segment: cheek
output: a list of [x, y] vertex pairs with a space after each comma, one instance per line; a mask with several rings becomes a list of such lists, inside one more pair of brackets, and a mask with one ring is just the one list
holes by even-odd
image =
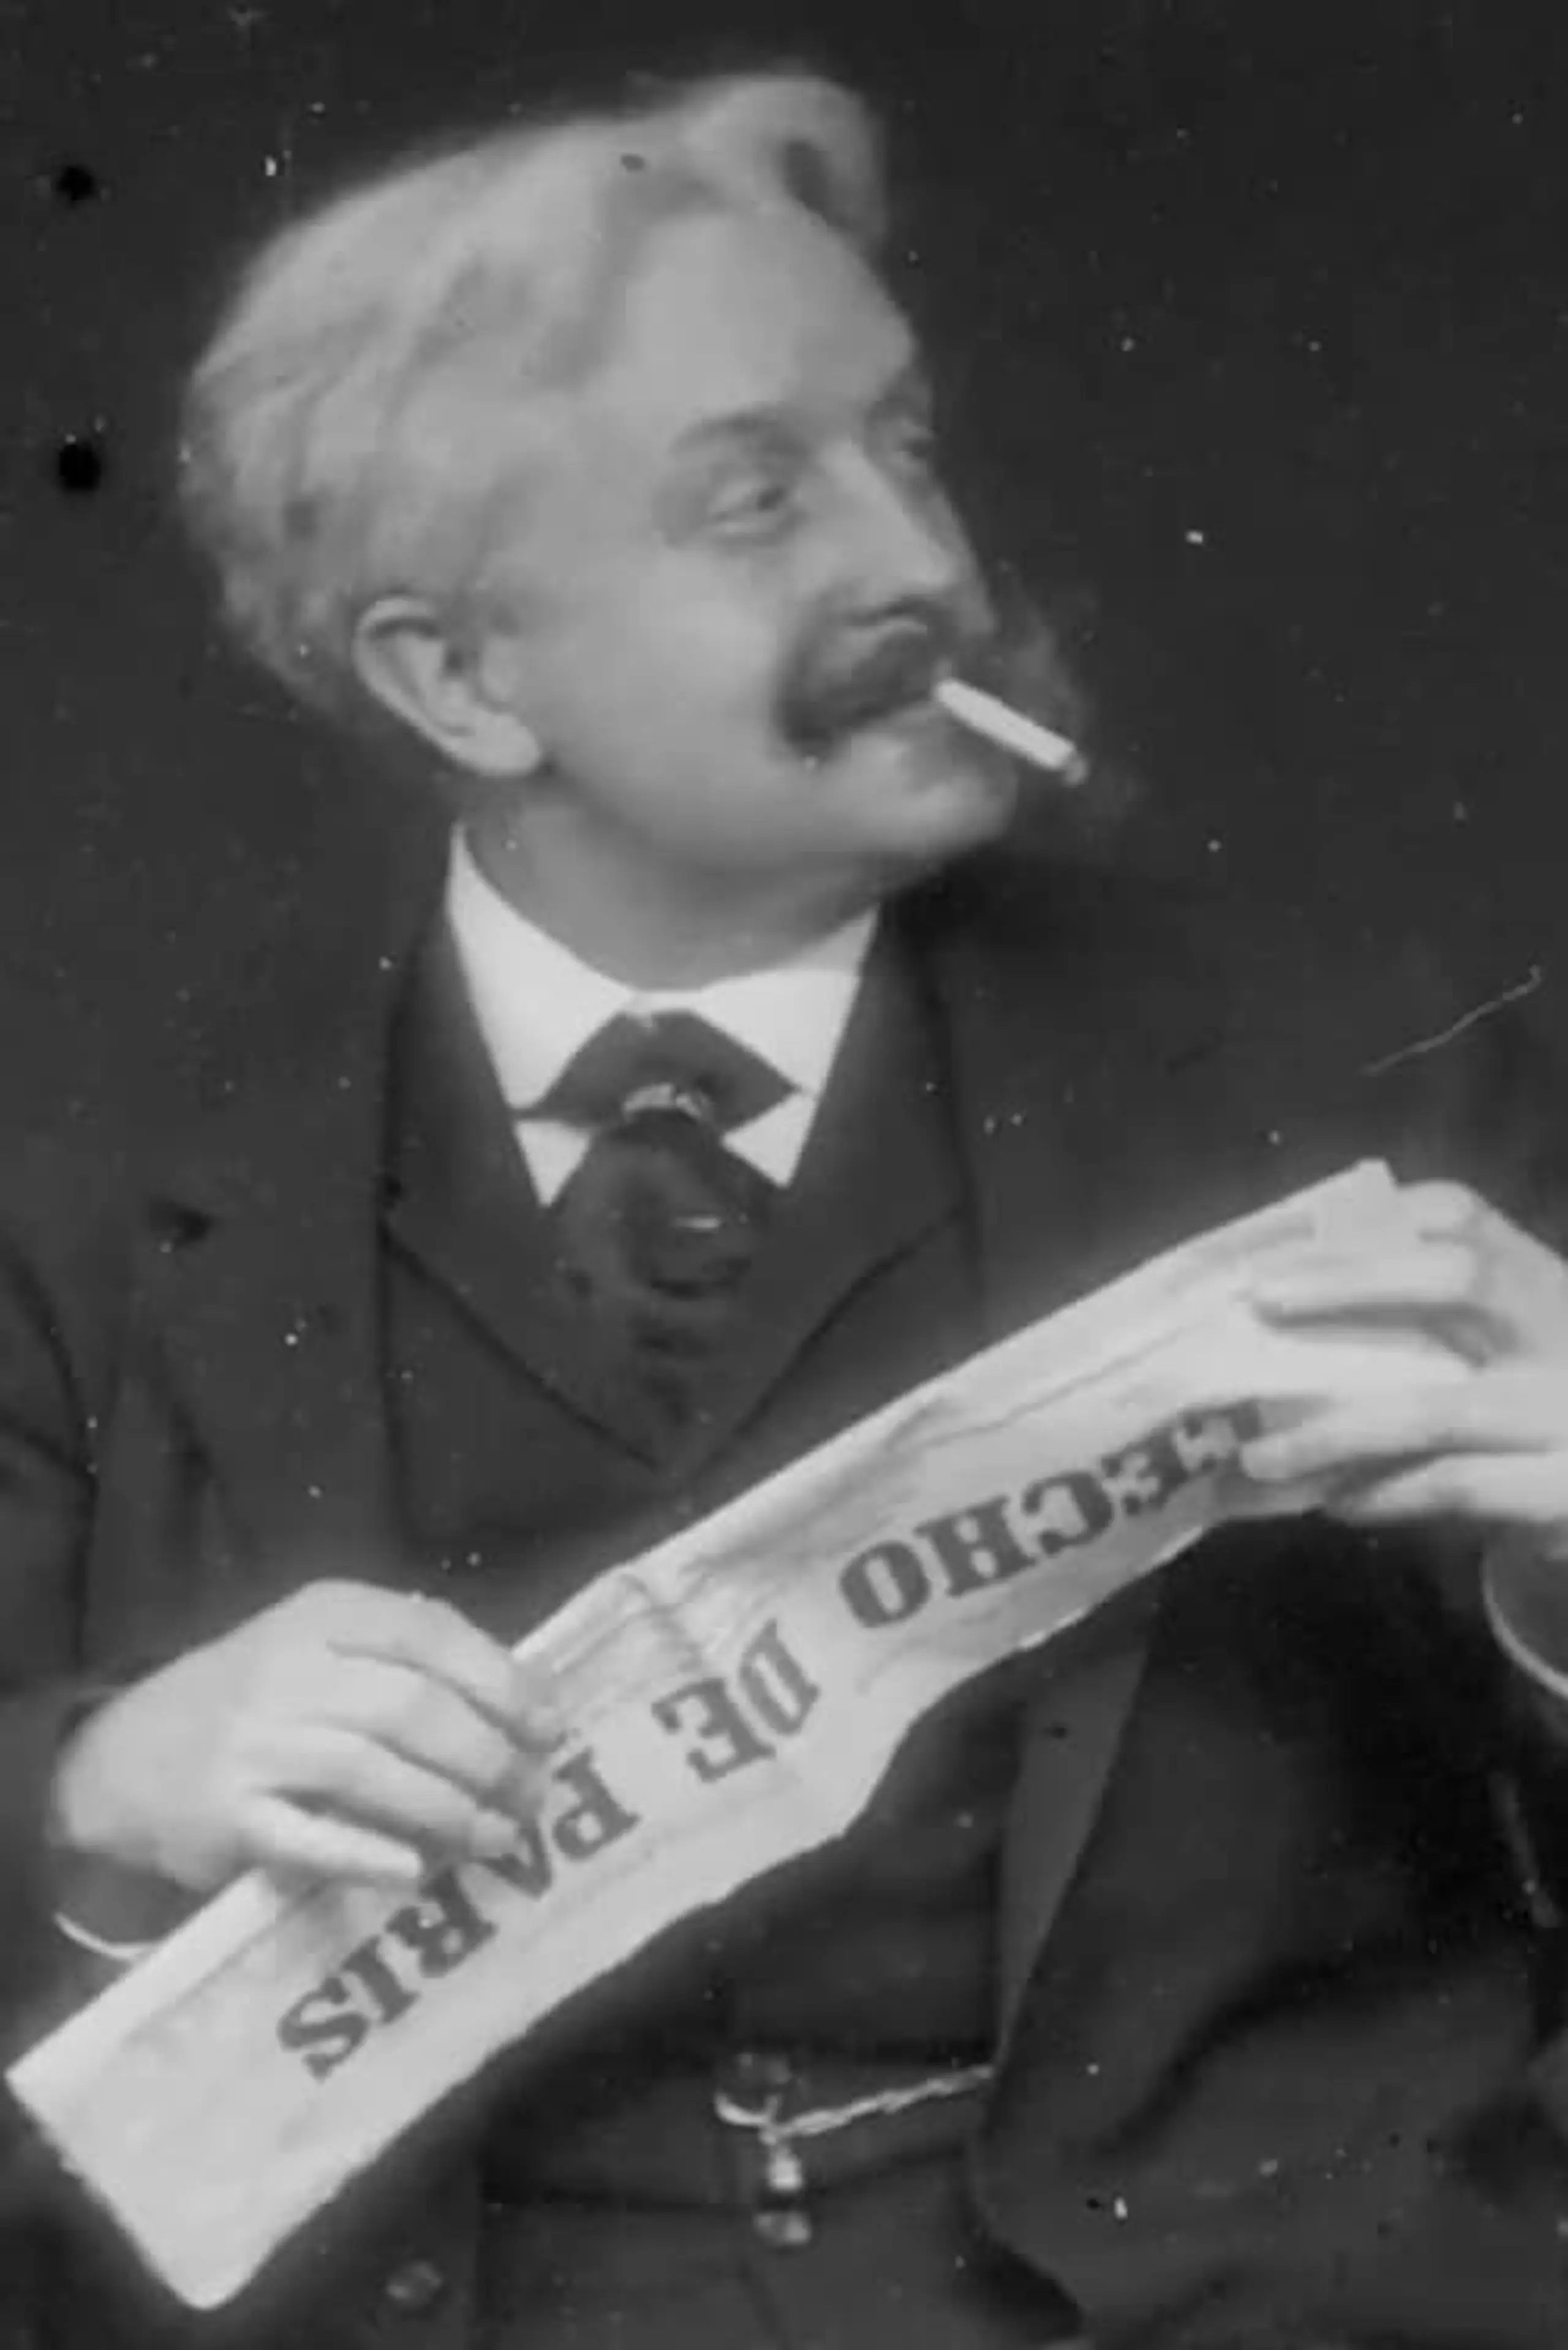
[[531, 646], [531, 700], [542, 738], [558, 761], [624, 796], [675, 790], [683, 801], [715, 791], [752, 797], [775, 784], [788, 756], [776, 731], [781, 683], [810, 606], [805, 584], [780, 576], [780, 566], [758, 567], [642, 540], [629, 547], [623, 537], [610, 547], [575, 546], [572, 560], [539, 564], [545, 588]]
[[793, 632], [793, 601], [773, 567], [764, 568], [739, 561], [673, 555], [649, 572], [648, 603], [657, 616], [658, 629], [671, 650], [695, 662], [711, 660], [738, 674], [754, 675], [774, 663]]
[[597, 678], [621, 699], [639, 694], [662, 730], [698, 736], [718, 728], [732, 742], [737, 733], [771, 729], [790, 634], [787, 622], [772, 603], [746, 593], [742, 582], [707, 585], [698, 593], [688, 579], [652, 577], [640, 594], [619, 609], [606, 630]]

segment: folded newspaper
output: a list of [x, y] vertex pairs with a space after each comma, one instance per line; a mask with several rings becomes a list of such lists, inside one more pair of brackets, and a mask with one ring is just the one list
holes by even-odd
[[[1436, 1342], [1295, 1334], [1269, 1326], [1246, 1303], [1246, 1285], [1272, 1254], [1314, 1240], [1371, 1240], [1398, 1225], [1399, 1190], [1385, 1166], [1371, 1162], [1189, 1243], [906, 1394], [694, 1527], [595, 1581], [518, 1648], [571, 1730], [555, 1759], [548, 1797], [507, 1855], [434, 1873], [414, 1896], [246, 1876], [12, 2067], [9, 2085], [77, 2176], [179, 2297], [204, 2309], [232, 2297], [298, 2227], [435, 2103], [586, 1982], [622, 1964], [674, 1922], [850, 1826], [914, 1723], [946, 1693], [1010, 1654], [1046, 1641], [1222, 1522], [1265, 1507], [1231, 1465], [1251, 1434], [1324, 1397], [1465, 1372]], [[1299, 1511], [1315, 1496], [1296, 1491], [1265, 1505]]]

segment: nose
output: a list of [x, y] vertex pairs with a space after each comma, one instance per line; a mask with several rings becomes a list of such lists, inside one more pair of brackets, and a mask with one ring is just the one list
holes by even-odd
[[964, 529], [940, 487], [926, 476], [912, 482], [881, 465], [868, 452], [856, 452], [846, 459], [843, 479], [846, 565], [852, 571], [857, 595], [868, 607], [909, 601], [958, 606], [973, 600], [979, 593], [978, 568]]

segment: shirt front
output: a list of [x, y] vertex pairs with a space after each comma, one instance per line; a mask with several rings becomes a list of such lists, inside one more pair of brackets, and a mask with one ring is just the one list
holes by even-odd
[[778, 964], [687, 989], [638, 990], [602, 972], [516, 910], [483, 875], [462, 830], [453, 837], [444, 909], [470, 1003], [515, 1127], [524, 1159], [541, 1202], [550, 1205], [575, 1171], [593, 1139], [586, 1128], [555, 1117], [531, 1114], [587, 1041], [618, 1014], [645, 1019], [677, 1009], [700, 1017], [772, 1066], [791, 1088], [776, 1107], [725, 1134], [725, 1145], [782, 1188], [794, 1178], [849, 1018], [878, 918], [874, 910], [856, 917]]

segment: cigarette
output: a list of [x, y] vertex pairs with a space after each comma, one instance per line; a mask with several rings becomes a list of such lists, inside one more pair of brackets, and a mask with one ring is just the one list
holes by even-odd
[[934, 688], [935, 699], [954, 721], [1007, 751], [1057, 777], [1064, 785], [1075, 786], [1085, 779], [1085, 764], [1076, 745], [1062, 734], [1025, 716], [991, 694], [956, 679], [942, 679]]

